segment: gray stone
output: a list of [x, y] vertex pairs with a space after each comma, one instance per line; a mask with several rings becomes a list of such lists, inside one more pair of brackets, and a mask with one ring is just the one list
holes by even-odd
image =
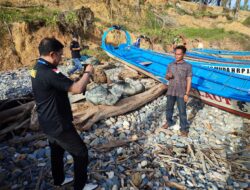
[[90, 144], [90, 146], [94, 146], [99, 144], [100, 142], [99, 138], [97, 138], [93, 140]]
[[143, 160], [141, 163], [141, 167], [146, 167], [148, 163], [146, 160]]
[[240, 184], [235, 182], [233, 182], [233, 186], [237, 188], [241, 187], [240, 186]]
[[108, 91], [109, 90], [102, 85], [98, 86], [97, 86], [89, 90], [85, 93], [86, 100], [94, 104], [111, 105], [113, 105], [117, 103], [121, 97], [121, 95], [114, 95]]
[[240, 188], [244, 189], [249, 187], [249, 184], [247, 183], [239, 182], [239, 184]]
[[119, 147], [117, 150], [117, 154], [119, 155], [123, 153], [124, 151], [122, 147]]

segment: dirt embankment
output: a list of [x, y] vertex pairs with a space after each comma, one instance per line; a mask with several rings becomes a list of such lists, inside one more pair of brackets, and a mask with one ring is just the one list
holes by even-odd
[[58, 21], [53, 25], [48, 25], [42, 20], [37, 20], [26, 22], [14, 22], [10, 23], [4, 22], [0, 24], [3, 30], [3, 34], [0, 38], [1, 42], [0, 55], [0, 70], [9, 70], [14, 69], [25, 66], [30, 66], [34, 64], [39, 55], [38, 52], [38, 46], [40, 41], [45, 37], [54, 37], [60, 40], [65, 46], [64, 51], [64, 57], [70, 57], [69, 43], [71, 42], [72, 35], [75, 34], [79, 35], [82, 43], [87, 36], [95, 34], [95, 30], [93, 26], [94, 19], [94, 15], [92, 11], [88, 8], [83, 7], [74, 11], [74, 17], [69, 22], [68, 19], [69, 16], [67, 11], [63, 12], [58, 15]]
[[[5, 48], [0, 48], [0, 57], [1, 55], [0, 64], [0, 70], [6, 70], [18, 68], [24, 66], [28, 66], [32, 65], [39, 56], [37, 47], [40, 41], [45, 37], [51, 37], [53, 36], [60, 40], [68, 48], [70, 40], [70, 35], [63, 35], [57, 28], [45, 27], [39, 29], [34, 33], [30, 34], [26, 23], [13, 23], [11, 28], [13, 36], [8, 35], [5, 40], [4, 44], [3, 44]], [[65, 55], [69, 54], [67, 48], [65, 48]]]
[[[178, 4], [179, 9], [184, 8], [188, 14], [181, 14], [177, 11], [176, 7], [166, 8], [168, 2], [172, 2], [172, 4], [176, 4], [179, 1], [173, 1], [159, 0], [155, 1], [151, 0], [147, 0], [139, 6], [132, 0], [127, 1], [125, 0], [113, 0], [107, 1], [95, 0], [91, 1], [87, 0], [77, 0], [73, 1], [63, 0], [47, 0], [43, 1], [37, 0], [11, 0], [13, 1], [0, 0], [0, 6], [6, 6], [12, 9], [13, 7], [24, 10], [30, 7], [42, 6], [60, 12], [67, 12], [83, 7], [90, 8], [93, 14], [84, 17], [87, 21], [91, 17], [93, 29], [83, 32], [82, 38], [84, 45], [89, 45], [97, 48], [100, 45], [102, 32], [104, 29], [113, 24], [125, 24], [127, 23], [134, 28], [140, 28], [140, 25], [134, 24], [136, 26], [133, 26], [133, 17], [136, 17], [135, 13], [140, 10], [141, 21], [145, 20], [146, 11], [151, 7], [156, 10], [164, 10], [170, 19], [174, 19], [176, 22], [176, 27], [190, 27], [199, 28], [201, 27], [210, 29], [215, 28], [222, 28], [228, 31], [236, 31], [246, 35], [250, 35], [250, 28], [243, 25], [242, 21], [250, 15], [250, 12], [244, 11], [239, 12], [238, 21], [229, 21], [226, 17], [222, 15], [215, 18], [211, 18], [207, 16], [203, 16], [198, 18], [192, 15], [199, 10], [199, 6], [197, 4], [181, 1]], [[4, 28], [6, 32], [0, 38], [1, 45], [0, 50], [0, 70], [9, 70], [25, 66], [29, 66], [33, 64], [38, 55], [37, 47], [41, 39], [45, 37], [54, 36], [64, 43], [65, 47], [65, 57], [70, 57], [69, 44], [71, 40], [71, 36], [77, 24], [69, 26], [69, 31], [67, 28], [67, 23], [64, 23], [64, 30], [58, 24], [55, 26], [49, 26], [39, 23], [28, 24], [27, 22], [16, 22], [14, 23], [9, 23], [8, 26], [4, 23], [0, 23], [1, 28]], [[209, 47], [212, 45], [213, 47], [239, 50], [244, 49], [242, 44], [229, 39], [220, 39], [222, 40], [209, 42], [205, 40], [203, 40], [205, 47]], [[212, 14], [220, 14], [222, 11], [221, 7], [206, 7], [206, 11]], [[154, 45], [154, 49], [160, 51], [167, 50], [161, 44], [156, 43]], [[89, 22], [82, 21], [82, 25], [77, 28], [84, 28], [84, 25]], [[189, 42], [190, 48], [192, 48], [192, 39], [187, 39]], [[131, 37], [134, 39], [140, 33], [136, 33]], [[118, 41], [111, 38], [111, 41]], [[95, 24], [93, 24], [94, 18], [95, 16]], [[117, 38], [115, 34], [113, 38]], [[119, 22], [123, 19], [122, 23]]]

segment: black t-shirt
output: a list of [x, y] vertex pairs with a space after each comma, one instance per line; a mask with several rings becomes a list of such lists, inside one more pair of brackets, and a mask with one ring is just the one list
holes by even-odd
[[78, 42], [76, 41], [72, 41], [70, 45], [70, 47], [72, 58], [80, 58], [81, 57], [80, 52], [80, 50], [73, 50], [73, 48], [80, 48], [80, 46]]
[[60, 72], [56, 67], [52, 65], [48, 62], [43, 59], [39, 59], [37, 63], [31, 71], [31, 76], [32, 86], [34, 94], [37, 107], [38, 117], [39, 123], [43, 131], [47, 134], [51, 136], [57, 136], [63, 131], [67, 130], [73, 127], [72, 123], [73, 119], [71, 108], [68, 96], [68, 90], [73, 83], [73, 81], [68, 78]]

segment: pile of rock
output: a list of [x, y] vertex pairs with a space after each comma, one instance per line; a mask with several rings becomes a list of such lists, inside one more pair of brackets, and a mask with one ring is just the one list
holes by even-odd
[[0, 87], [1, 91], [0, 96], [0, 100], [2, 100], [20, 97], [28, 95], [32, 93], [30, 75], [28, 69], [24, 68], [23, 69], [19, 69], [14, 71], [8, 72], [4, 72], [0, 73], [0, 82], [1, 80]]
[[[89, 182], [98, 184], [98, 189], [107, 190], [126, 189], [144, 189], [167, 190], [173, 187], [179, 189], [241, 189], [249, 187], [249, 152], [246, 147], [249, 143], [249, 120], [244, 119], [215, 108], [205, 105], [199, 100], [191, 98], [187, 105], [188, 118], [190, 125], [188, 138], [179, 136], [179, 119], [177, 108], [175, 108], [174, 117], [176, 124], [168, 129], [162, 129], [161, 126], [165, 123], [166, 105], [167, 98], [163, 95], [137, 110], [126, 114], [100, 121], [93, 126], [91, 131], [79, 133], [88, 147], [90, 160], [89, 169]], [[52, 180], [50, 173], [49, 150], [48, 144], [43, 135], [31, 132], [24, 132], [21, 136], [0, 144], [0, 186], [15, 189], [25, 188], [30, 189], [53, 189]], [[65, 154], [66, 175], [73, 176], [73, 161], [71, 155]], [[105, 71], [112, 82], [120, 81], [117, 70], [113, 68]], [[155, 85], [155, 81], [151, 79], [140, 78], [136, 79], [147, 88]]]

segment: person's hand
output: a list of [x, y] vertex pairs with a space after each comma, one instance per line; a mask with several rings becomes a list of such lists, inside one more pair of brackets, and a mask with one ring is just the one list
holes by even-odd
[[184, 96], [184, 102], [186, 102], [187, 104], [189, 96], [186, 94]]
[[93, 65], [87, 65], [86, 69], [85, 70], [86, 72], [90, 72], [92, 74], [94, 70]]
[[82, 131], [89, 131], [87, 130], [91, 129], [91, 125], [87, 125], [82, 127], [79, 129]]
[[166, 78], [168, 80], [173, 78], [173, 76], [172, 72], [168, 72], [170, 73], [167, 73]]

